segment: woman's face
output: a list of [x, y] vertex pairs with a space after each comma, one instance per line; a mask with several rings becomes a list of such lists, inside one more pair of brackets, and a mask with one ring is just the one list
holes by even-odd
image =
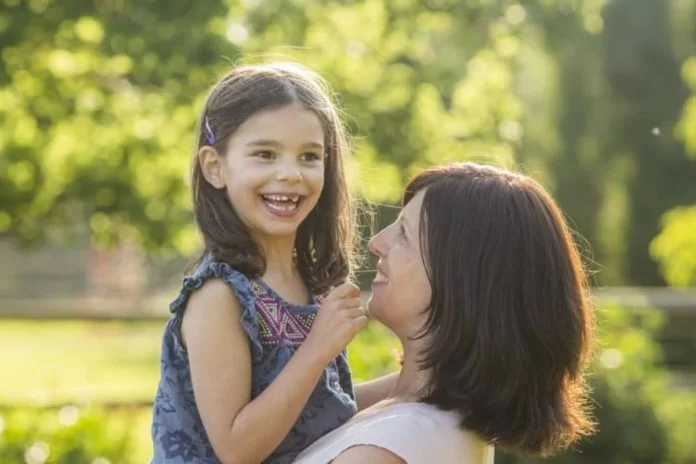
[[425, 191], [421, 190], [415, 194], [411, 200], [403, 209], [397, 220], [373, 237], [369, 245], [371, 251], [380, 258], [377, 264], [377, 273], [372, 285], [372, 293], [368, 304], [368, 308], [373, 317], [384, 324], [401, 337], [407, 337], [415, 334], [420, 330], [427, 317], [424, 313], [431, 300], [431, 288], [423, 261], [420, 243], [420, 215]]

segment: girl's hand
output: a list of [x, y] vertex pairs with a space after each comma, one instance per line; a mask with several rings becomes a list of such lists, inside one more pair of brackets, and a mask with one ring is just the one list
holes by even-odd
[[359, 287], [347, 281], [333, 290], [326, 298], [318, 312], [310, 332], [303, 346], [314, 351], [326, 364], [339, 355], [348, 344], [366, 325], [368, 321], [367, 312], [361, 306], [360, 297], [361, 293]]

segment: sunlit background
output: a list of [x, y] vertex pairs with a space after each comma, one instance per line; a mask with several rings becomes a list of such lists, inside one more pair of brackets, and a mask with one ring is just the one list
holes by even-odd
[[[335, 90], [353, 138], [352, 185], [356, 193], [378, 205], [378, 226], [392, 219], [404, 182], [420, 167], [452, 160], [490, 161], [529, 172], [551, 190], [570, 218], [593, 279], [601, 336], [593, 377], [599, 433], [550, 463], [696, 464], [696, 19], [696, 0], [245, 0], [72, 0], [0, 0], [0, 366], [0, 463], [125, 464], [148, 462], [150, 455], [150, 410], [157, 383], [161, 329], [183, 271], [201, 245], [194, 230], [187, 185], [196, 117], [209, 86], [235, 63], [294, 59], [322, 73]], [[394, 370], [394, 339], [374, 323], [350, 347], [351, 362], [358, 381]], [[367, 261], [359, 275], [366, 290], [373, 262]], [[543, 461], [514, 459], [498, 453], [497, 464]]]

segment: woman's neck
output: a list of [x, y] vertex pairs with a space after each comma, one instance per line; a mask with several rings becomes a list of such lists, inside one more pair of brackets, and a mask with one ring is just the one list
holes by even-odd
[[414, 401], [418, 399], [427, 386], [429, 375], [419, 364], [419, 354], [422, 352], [423, 340], [405, 340], [403, 344], [403, 359], [402, 368], [397, 383], [389, 397], [396, 400]]

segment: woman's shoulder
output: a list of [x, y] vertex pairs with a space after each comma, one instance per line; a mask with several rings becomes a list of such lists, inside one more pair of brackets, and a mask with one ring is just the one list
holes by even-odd
[[459, 430], [458, 425], [458, 421], [454, 413], [441, 410], [434, 406], [425, 403], [417, 402], [385, 402], [379, 403], [357, 415], [355, 418], [356, 425], [359, 423], [369, 427], [381, 426], [385, 424], [404, 426], [410, 426], [423, 429], [429, 428]]
[[420, 422], [426, 421], [442, 426], [447, 426], [458, 427], [458, 420], [455, 413], [449, 411], [445, 411], [427, 403], [417, 402], [384, 402], [375, 406], [373, 411], [366, 410], [366, 413], [378, 416], [385, 415], [391, 420], [403, 420], [410, 421], [416, 419]]
[[372, 419], [366, 418], [370, 423], [369, 433], [379, 437], [384, 437], [384, 444], [398, 446], [393, 450], [397, 455], [401, 449], [404, 454], [402, 458], [409, 463], [427, 462], [452, 463], [493, 464], [493, 449], [474, 434], [461, 428], [459, 416], [451, 411], [445, 411], [433, 405], [419, 402], [402, 402], [383, 406], [380, 410], [376, 410]]
[[359, 421], [363, 419], [366, 429], [378, 436], [384, 436], [388, 439], [400, 440], [405, 439], [419, 443], [431, 443], [436, 437], [439, 442], [453, 442], [448, 446], [452, 446], [476, 440], [475, 436], [459, 428], [459, 420], [455, 413], [442, 410], [432, 405], [419, 402], [400, 402], [383, 405], [377, 405], [374, 411], [366, 411], [364, 418], [355, 418]]
[[357, 446], [377, 446], [390, 451], [408, 463], [429, 463], [434, 461], [443, 463], [466, 462], [473, 464], [485, 464], [492, 463], [492, 449], [474, 435], [460, 428], [458, 418], [455, 414], [424, 403], [410, 402], [377, 405], [360, 413], [345, 425], [320, 440], [306, 451], [307, 458], [303, 462], [326, 462], [325, 458], [333, 459], [349, 448]]

